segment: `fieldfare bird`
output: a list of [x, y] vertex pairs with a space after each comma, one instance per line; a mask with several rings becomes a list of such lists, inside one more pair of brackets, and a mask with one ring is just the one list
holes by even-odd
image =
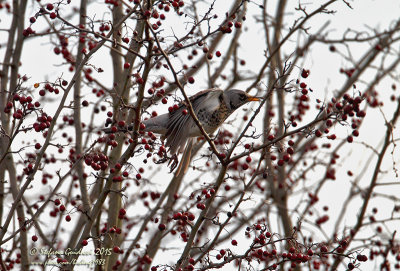
[[[199, 92], [189, 98], [196, 116], [202, 125], [205, 131], [209, 134], [213, 133], [234, 111], [243, 105], [251, 101], [260, 101], [260, 98], [254, 97], [241, 90], [236, 89], [232, 89], [224, 91], [220, 89], [208, 89]], [[183, 100], [177, 109], [165, 114], [143, 121], [145, 127], [145, 131], [150, 131], [162, 135], [162, 138], [167, 140], [165, 146], [169, 148], [169, 153], [176, 156], [176, 152], [180, 153], [184, 151], [186, 145], [186, 150], [190, 150], [193, 143], [193, 138], [203, 135], [188, 111], [187, 104]], [[131, 125], [123, 131], [132, 130], [133, 125]], [[110, 132], [110, 129], [104, 129], [105, 133]], [[179, 165], [178, 174], [182, 166], [183, 165]], [[188, 164], [183, 168], [187, 169]]]

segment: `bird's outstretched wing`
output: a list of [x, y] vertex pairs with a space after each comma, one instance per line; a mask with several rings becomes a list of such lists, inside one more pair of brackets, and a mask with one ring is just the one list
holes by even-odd
[[[170, 147], [170, 153], [174, 155], [177, 151], [182, 153], [190, 134], [194, 129], [199, 129], [189, 113], [185, 115], [183, 114], [183, 110], [187, 110], [187, 106], [185, 102], [182, 102], [177, 110], [170, 113], [169, 118], [167, 125], [167, 131], [165, 135], [167, 141], [165, 146]], [[222, 100], [223, 91], [219, 89], [209, 89], [202, 91], [189, 98], [192, 104], [193, 109], [197, 116], [199, 110], [204, 109], [211, 112], [217, 109], [220, 105], [221, 98]]]

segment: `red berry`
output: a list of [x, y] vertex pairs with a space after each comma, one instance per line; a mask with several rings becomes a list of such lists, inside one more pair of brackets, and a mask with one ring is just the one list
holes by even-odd
[[56, 47], [53, 49], [53, 50], [56, 55], [59, 55], [61, 52], [60, 48]]
[[113, 182], [122, 182], [122, 177], [120, 176], [114, 176], [113, 178]]
[[301, 75], [303, 78], [307, 78], [309, 75], [309, 70], [303, 69]]
[[231, 243], [233, 246], [237, 246], [238, 242], [236, 240], [232, 240]]
[[303, 94], [303, 95], [300, 96], [300, 100], [306, 102], [304, 101], [308, 101], [309, 97], [308, 99], [308, 96]]
[[124, 63], [124, 69], [129, 69], [130, 67], [130, 63]]
[[158, 228], [159, 228], [160, 231], [162, 231], [166, 229], [166, 225], [164, 224], [159, 224]]
[[32, 241], [36, 242], [38, 239], [39, 238], [35, 235], [32, 236]]
[[41, 144], [40, 143], [36, 143], [35, 145], [35, 149], [37, 149], [37, 150], [41, 148]]
[[126, 214], [126, 210], [123, 208], [122, 207], [119, 211], [120, 216], [121, 215], [125, 215]]
[[357, 260], [364, 262], [368, 260], [368, 257], [365, 255], [360, 254], [358, 255], [357, 256]]
[[116, 245], [113, 249], [114, 253], [120, 253], [120, 248], [117, 246]]
[[335, 107], [339, 110], [341, 110], [343, 108], [343, 104], [339, 102], [338, 101], [335, 105]]
[[88, 242], [87, 240], [82, 240], [81, 244], [83, 245], [81, 246], [85, 246], [89, 243]]
[[286, 162], [288, 162], [289, 161], [291, 157], [290, 154], [286, 154], [283, 156], [283, 160]]
[[151, 12], [148, 10], [147, 9], [144, 13], [145, 18], [146, 17], [150, 17], [151, 16]]
[[195, 81], [193, 77], [189, 77], [188, 80], [189, 83], [192, 84], [195, 82]]
[[70, 215], [67, 215], [65, 218], [65, 219], [67, 222], [71, 221], [71, 219]]
[[24, 37], [28, 37], [30, 33], [31, 32], [27, 29], [24, 29], [23, 31], [23, 35]]
[[18, 113], [14, 113], [13, 116], [15, 119], [21, 119], [22, 118], [22, 114]]
[[362, 118], [366, 116], [366, 112], [361, 110], [358, 112], [357, 111], [357, 115], [356, 113], [357, 117], [361, 117]]

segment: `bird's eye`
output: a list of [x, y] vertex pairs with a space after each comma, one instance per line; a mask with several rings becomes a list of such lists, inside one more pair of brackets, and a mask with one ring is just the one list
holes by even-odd
[[245, 94], [240, 94], [239, 99], [242, 101], [246, 100], [247, 98]]

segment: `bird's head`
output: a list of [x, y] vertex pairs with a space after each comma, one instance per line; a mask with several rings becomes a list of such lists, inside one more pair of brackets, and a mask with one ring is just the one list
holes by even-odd
[[226, 91], [225, 92], [225, 101], [228, 107], [233, 111], [245, 104], [252, 101], [260, 101], [260, 98], [252, 96], [248, 94], [244, 91], [236, 89], [231, 89]]

